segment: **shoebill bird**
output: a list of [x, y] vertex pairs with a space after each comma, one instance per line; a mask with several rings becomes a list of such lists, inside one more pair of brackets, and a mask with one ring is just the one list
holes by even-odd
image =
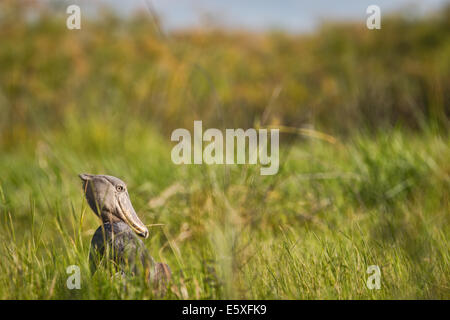
[[86, 199], [90, 207], [103, 223], [96, 231], [91, 241], [90, 258], [91, 265], [94, 271], [106, 256], [116, 265], [120, 274], [128, 274], [135, 275], [145, 271], [145, 277], [156, 286], [164, 290], [171, 275], [171, 271], [167, 264], [155, 262], [148, 252], [142, 240], [138, 237], [147, 238], [149, 234], [148, 229], [138, 217], [131, 203], [125, 182], [113, 176], [103, 175], [80, 174]]

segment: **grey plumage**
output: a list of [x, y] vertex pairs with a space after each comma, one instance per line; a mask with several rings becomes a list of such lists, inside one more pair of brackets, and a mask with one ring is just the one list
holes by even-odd
[[134, 275], [144, 273], [147, 279], [159, 287], [165, 287], [171, 275], [170, 268], [165, 264], [155, 262], [145, 247], [144, 243], [137, 235], [148, 238], [148, 230], [138, 217], [132, 205], [124, 181], [112, 176], [82, 174], [78, 176], [83, 180], [83, 188], [88, 203], [95, 214], [101, 218], [102, 224], [96, 231], [91, 241], [90, 258], [91, 268], [95, 271], [100, 263], [104, 262], [106, 257], [106, 262], [113, 262], [118, 270], [122, 274]]

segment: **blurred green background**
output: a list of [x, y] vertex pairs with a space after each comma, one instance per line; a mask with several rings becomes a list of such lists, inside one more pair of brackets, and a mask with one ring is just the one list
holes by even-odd
[[[326, 23], [312, 33], [296, 34], [278, 30], [260, 32], [214, 28], [165, 32], [160, 18], [147, 10], [125, 18], [106, 8], [94, 17], [82, 17], [82, 30], [67, 30], [65, 6], [23, 1], [0, 2], [0, 259], [0, 297], [4, 299], [115, 298], [153, 298], [150, 289], [136, 279], [125, 290], [105, 272], [91, 275], [88, 266], [89, 239], [100, 223], [86, 205], [77, 174], [82, 172], [111, 174], [126, 180], [135, 209], [146, 224], [165, 224], [151, 228], [147, 246], [156, 259], [170, 264], [175, 278], [166, 298], [177, 299], [231, 298], [320, 299], [337, 298], [450, 298], [449, 215], [450, 5], [414, 20], [396, 13], [382, 17], [382, 30], [368, 30], [364, 23]], [[261, 177], [256, 166], [176, 166], [170, 161], [171, 131], [181, 127], [192, 130], [194, 120], [202, 120], [204, 128], [239, 128], [282, 126], [280, 172], [275, 176]], [[82, 290], [67, 290], [65, 267], [74, 264], [81, 266], [83, 274]], [[375, 264], [382, 269], [382, 290], [367, 290], [367, 266]]]

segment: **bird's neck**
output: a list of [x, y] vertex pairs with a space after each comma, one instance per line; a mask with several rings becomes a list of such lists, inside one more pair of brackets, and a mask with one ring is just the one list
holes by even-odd
[[119, 221], [112, 221], [114, 222], [108, 221], [102, 221], [103, 229], [107, 232], [116, 234], [121, 233], [134, 233], [130, 226], [121, 220], [117, 220]]
[[100, 217], [102, 221], [103, 224], [109, 223], [111, 224], [120, 222], [124, 222], [121, 219], [112, 214], [108, 212], [102, 212], [101, 216]]

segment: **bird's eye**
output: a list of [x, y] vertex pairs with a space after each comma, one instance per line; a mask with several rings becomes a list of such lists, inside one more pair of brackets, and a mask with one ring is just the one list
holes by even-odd
[[124, 191], [124, 187], [122, 185], [118, 185], [117, 187], [116, 185], [116, 189], [119, 193], [120, 192]]

